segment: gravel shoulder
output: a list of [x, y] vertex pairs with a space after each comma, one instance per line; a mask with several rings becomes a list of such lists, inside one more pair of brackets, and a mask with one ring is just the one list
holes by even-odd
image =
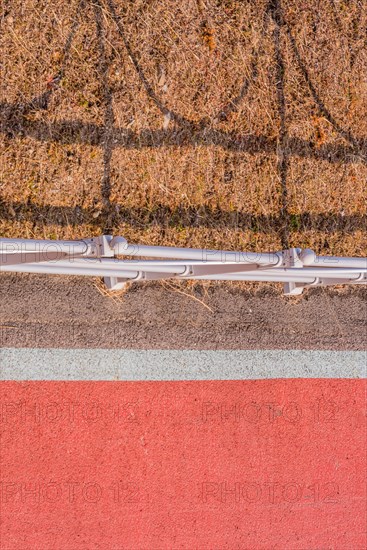
[[367, 332], [367, 312], [366, 289], [360, 288], [338, 292], [319, 288], [310, 290], [300, 299], [287, 299], [275, 290], [265, 286], [255, 293], [245, 292], [235, 288], [215, 287], [202, 299], [210, 310], [198, 301], [179, 293], [165, 289], [158, 285], [133, 287], [123, 296], [115, 299], [102, 295], [91, 280], [82, 278], [2, 273], [0, 277], [0, 347], [96, 348], [157, 349], [305, 349], [366, 350]]

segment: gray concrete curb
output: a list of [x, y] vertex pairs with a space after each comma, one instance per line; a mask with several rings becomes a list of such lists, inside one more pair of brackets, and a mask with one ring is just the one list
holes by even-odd
[[87, 349], [56, 349], [4, 348], [0, 350], [0, 380], [34, 380], [75, 381], [79, 380], [110, 381], [122, 380], [130, 381], [219, 380], [243, 380], [289, 378], [367, 378], [367, 351], [321, 351], [299, 350], [145, 350]]

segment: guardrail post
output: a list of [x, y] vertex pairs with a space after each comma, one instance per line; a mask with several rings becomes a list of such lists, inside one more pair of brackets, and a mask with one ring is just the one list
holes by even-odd
[[[283, 251], [283, 265], [288, 268], [303, 268], [303, 263], [300, 259], [298, 253], [300, 249], [295, 248], [291, 248]], [[306, 285], [295, 282], [285, 282], [283, 286], [284, 290], [284, 295], [301, 295]]]

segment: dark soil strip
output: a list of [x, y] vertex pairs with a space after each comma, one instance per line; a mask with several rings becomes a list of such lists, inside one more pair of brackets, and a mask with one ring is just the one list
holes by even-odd
[[207, 295], [196, 292], [195, 296], [207, 304], [212, 311], [189, 297], [164, 288], [159, 284], [132, 287], [123, 297], [115, 299], [103, 296], [89, 279], [82, 278], [2, 273], [0, 277], [0, 347], [37, 347], [169, 349], [348, 349], [360, 350], [366, 349], [367, 335], [367, 293], [364, 287], [347, 288], [343, 291], [319, 288], [309, 289], [301, 299], [286, 298], [275, 288], [265, 284], [256, 293], [226, 285], [209, 287]]

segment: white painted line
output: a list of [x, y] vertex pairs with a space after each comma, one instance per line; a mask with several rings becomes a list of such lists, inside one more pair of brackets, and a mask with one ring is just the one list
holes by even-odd
[[3, 348], [0, 351], [0, 380], [43, 380], [76, 381], [80, 380], [109, 381], [121, 380], [130, 381], [208, 380], [225, 380], [295, 378], [367, 378], [367, 351], [257, 350], [159, 350], [95, 349], [55, 349]]

